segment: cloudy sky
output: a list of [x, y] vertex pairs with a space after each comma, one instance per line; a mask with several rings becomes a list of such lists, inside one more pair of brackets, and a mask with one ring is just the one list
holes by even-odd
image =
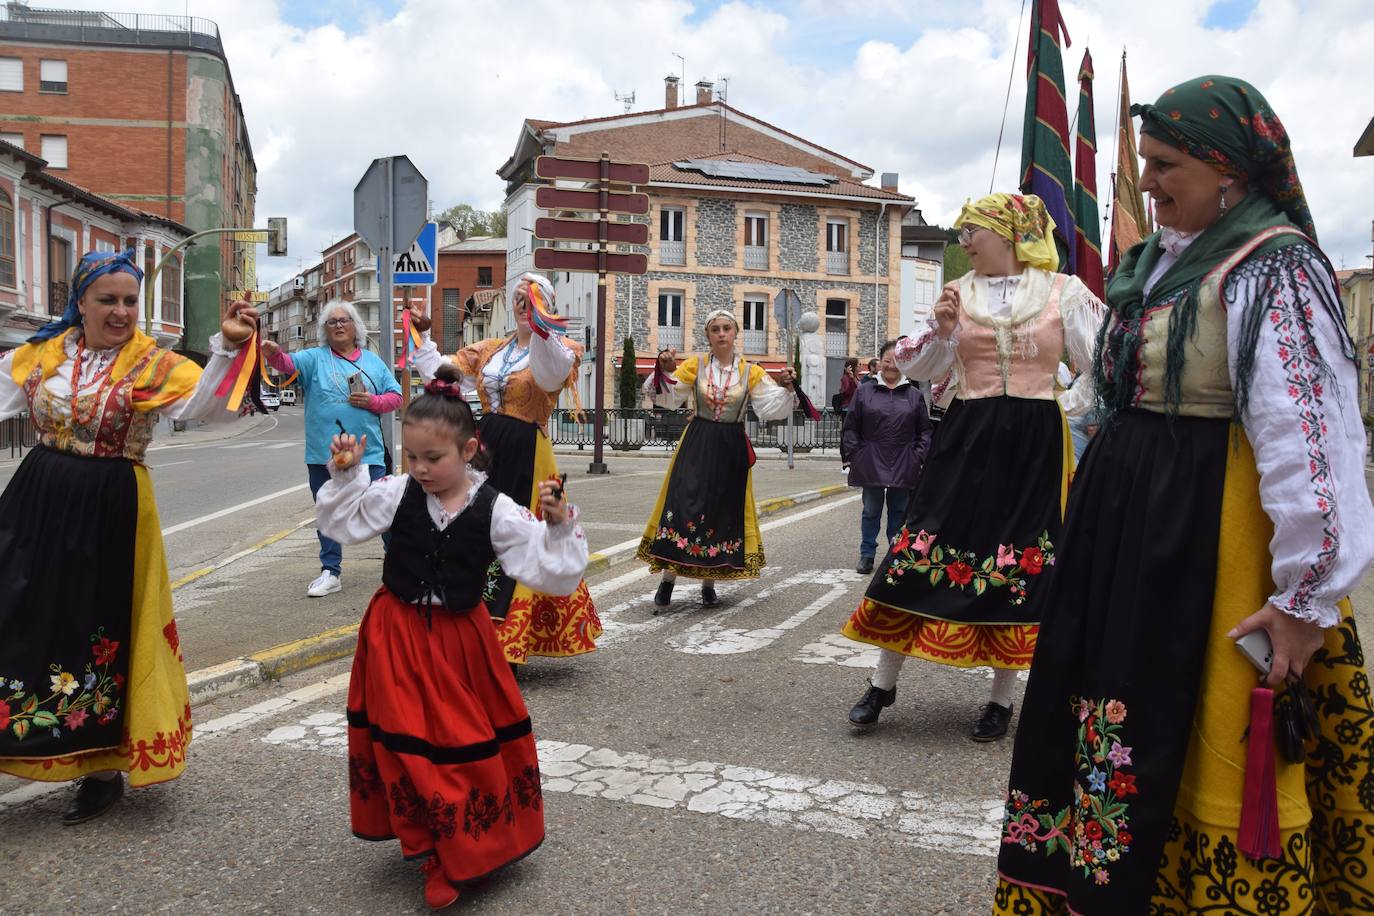
[[[1013, 186], [1019, 164], [1026, 33], [1021, 0], [780, 0], [724, 3], [665, 0], [150, 0], [144, 3], [95, 0], [72, 7], [199, 15], [219, 23], [244, 107], [259, 169], [258, 215], [290, 217], [292, 257], [259, 261], [263, 288], [282, 280], [352, 228], [352, 189], [374, 156], [406, 153], [427, 176], [435, 211], [463, 201], [487, 210], [500, 206], [505, 190], [494, 170], [510, 155], [523, 117], [569, 120], [620, 113], [614, 93], [635, 92], [637, 111], [663, 107], [663, 76], [685, 70], [686, 83], [728, 77], [730, 105], [884, 171], [893, 171], [932, 222], [948, 222], [966, 197]], [[1368, 76], [1374, 28], [1368, 0], [1149, 0], [1060, 0], [1073, 45], [1063, 53], [1071, 92], [1084, 47], [1095, 59], [1100, 188], [1105, 189], [1113, 156], [1118, 62], [1125, 47], [1133, 98], [1149, 102], [1175, 82], [1206, 73], [1229, 73], [1253, 81], [1267, 96], [1289, 129], [1322, 242], [1338, 267], [1366, 266], [1374, 207], [1374, 158], [1353, 159], [1351, 149], [1374, 113], [1374, 81]], [[999, 165], [992, 168], [1013, 59], [1017, 62]]]

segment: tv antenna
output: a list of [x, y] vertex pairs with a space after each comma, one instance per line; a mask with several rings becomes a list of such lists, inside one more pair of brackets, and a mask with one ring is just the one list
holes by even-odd
[[685, 57], [682, 55], [672, 51], [672, 56], [676, 57], [681, 62], [681, 71], [682, 75], [680, 84], [685, 92], [686, 88], [685, 75]]
[[627, 95], [617, 91], [613, 93], [616, 101], [623, 103], [625, 113], [629, 113], [635, 101], [635, 92], [631, 91]]

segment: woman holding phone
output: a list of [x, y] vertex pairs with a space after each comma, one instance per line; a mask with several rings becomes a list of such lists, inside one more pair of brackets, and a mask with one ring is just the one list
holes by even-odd
[[[263, 349], [268, 365], [289, 377], [297, 375], [305, 396], [306, 461], [312, 498], [330, 477], [327, 464], [330, 459], [329, 445], [334, 435], [341, 433], [368, 437], [367, 453], [362, 458], [374, 480], [389, 473], [391, 461], [383, 445], [379, 416], [397, 408], [402, 402], [401, 387], [380, 356], [367, 350], [368, 328], [353, 303], [337, 299], [322, 306], [318, 321], [319, 346], [287, 354], [274, 342], [264, 341]], [[321, 573], [306, 587], [308, 597], [321, 597], [341, 591], [342, 545], [318, 532]]]

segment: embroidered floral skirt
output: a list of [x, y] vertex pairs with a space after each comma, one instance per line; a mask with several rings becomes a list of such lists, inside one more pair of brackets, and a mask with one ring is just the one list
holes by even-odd
[[996, 397], [956, 401], [940, 423], [909, 505], [906, 522], [877, 569], [862, 602], [841, 631], [847, 638], [956, 667], [1028, 668], [1034, 651], [1038, 610], [1031, 599], [1053, 565], [1072, 459], [1071, 442], [1063, 416], [1055, 401]]
[[1291, 764], [1275, 750], [1282, 854], [1278, 860], [1251, 861], [1236, 850], [1246, 762], [1250, 696], [1257, 674], [1224, 633], [1259, 608], [1273, 591], [1268, 546], [1273, 530], [1259, 500], [1258, 477], [1249, 443], [1229, 422], [1128, 412], [1091, 442], [1069, 506], [1058, 567], [1046, 596], [1040, 638], [1018, 726], [999, 860], [998, 913], [1348, 913], [1374, 910], [1374, 713], [1363, 655], [1349, 606], [1304, 675], [1317, 700], [1320, 725], [1305, 766]]
[[377, 591], [362, 620], [349, 688], [347, 707], [351, 823], [354, 834], [364, 840], [398, 840], [404, 857], [415, 858], [436, 854], [446, 876], [454, 883], [476, 880], [531, 853], [545, 837], [538, 761], [528, 713], [497, 640], [495, 628], [483, 605], [463, 614], [435, 607], [431, 619], [384, 588]]
[[172, 608], [160, 527], [148, 469], [124, 459], [87, 457], [40, 446], [28, 454], [0, 499], [0, 771], [35, 780], [64, 781], [102, 770], [127, 771], [131, 786], [154, 784], [180, 776], [191, 735], [189, 698]]
[[637, 552], [637, 558], [649, 563], [651, 571], [668, 570], [688, 577], [717, 580], [756, 578], [765, 564], [752, 490], [751, 449], [742, 423], [723, 423], [696, 417], [689, 422], [680, 439]]
[[[498, 620], [497, 635], [508, 662], [524, 664], [530, 656], [568, 657], [593, 651], [603, 629], [584, 581], [569, 597], [540, 594], [504, 575], [495, 561], [490, 572], [486, 598], [491, 616]], [[534, 424], [500, 414], [486, 414], [478, 425], [483, 443], [493, 459], [488, 481], [495, 489], [535, 512], [538, 500], [535, 482], [557, 478], [559, 473], [550, 441]]]

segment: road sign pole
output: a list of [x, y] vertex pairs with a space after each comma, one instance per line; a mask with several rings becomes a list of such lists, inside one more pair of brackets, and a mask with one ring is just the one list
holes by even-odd
[[608, 152], [603, 151], [600, 161], [598, 237], [597, 336], [597, 349], [595, 367], [595, 391], [594, 448], [593, 461], [589, 467], [589, 474], [607, 474], [609, 470], [603, 455], [605, 420], [604, 410], [605, 392], [605, 368], [609, 351], [606, 344], [607, 231], [609, 196], [610, 161]]
[[[794, 449], [795, 437], [794, 418], [795, 410], [790, 410], [787, 416], [787, 436], [788, 466], [789, 470], [794, 469]], [[785, 367], [791, 367], [793, 341], [793, 333], [790, 309], [786, 331]], [[798, 378], [793, 384], [801, 384]]]
[[[379, 317], [380, 329], [379, 342], [388, 372], [394, 377], [394, 356], [393, 329], [395, 318], [393, 275], [393, 247], [392, 230], [394, 215], [394, 182], [393, 159], [389, 157], [383, 160], [383, 186], [385, 190], [381, 207], [382, 237], [383, 244], [379, 252]], [[382, 448], [391, 455], [395, 429], [395, 411], [384, 414], [379, 420], [383, 436]]]

